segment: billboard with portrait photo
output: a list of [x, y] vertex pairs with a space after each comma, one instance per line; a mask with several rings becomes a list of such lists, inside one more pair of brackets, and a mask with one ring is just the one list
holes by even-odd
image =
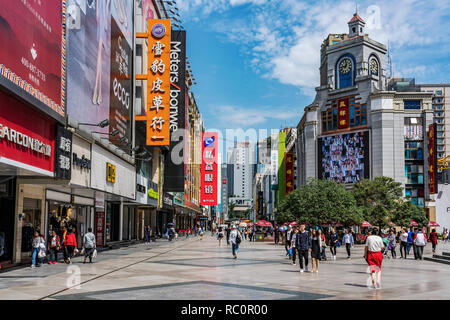
[[369, 166], [370, 162], [369, 151], [369, 131], [358, 132], [346, 134], [323, 137], [318, 139], [318, 163], [319, 179], [333, 180], [340, 183], [354, 183], [364, 179], [370, 178], [370, 170]]

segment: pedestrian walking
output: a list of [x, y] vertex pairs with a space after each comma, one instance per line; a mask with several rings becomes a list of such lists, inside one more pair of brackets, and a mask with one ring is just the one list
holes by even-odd
[[[32, 256], [32, 263], [31, 268], [40, 267], [42, 263], [43, 258], [42, 255], [42, 245], [44, 249], [44, 257], [45, 255], [45, 241], [41, 234], [37, 231], [35, 231], [34, 234], [32, 241], [32, 249], [33, 247]], [[37, 260], [37, 265], [36, 263]]]
[[312, 273], [316, 272], [317, 274], [319, 271], [319, 263], [321, 252], [322, 244], [322, 240], [321, 236], [318, 231], [313, 229], [311, 232], [311, 248], [312, 268]]
[[346, 258], [349, 260], [351, 260], [351, 248], [353, 248], [354, 242], [353, 236], [349, 231], [349, 229], [345, 229], [345, 231], [343, 239], [343, 243], [345, 244], [348, 257]]
[[50, 259], [48, 260], [48, 264], [57, 264], [58, 257], [58, 253], [61, 247], [60, 239], [55, 230], [53, 230], [52, 233], [51, 237], [49, 240], [48, 247], [48, 251], [50, 255]]
[[433, 229], [430, 235], [430, 239], [432, 244], [432, 253], [434, 254], [436, 251], [436, 247], [438, 243], [438, 235], [435, 229]]
[[407, 253], [408, 235], [407, 229], [405, 228], [404, 228], [400, 235], [400, 246], [401, 258], [406, 259]]
[[77, 244], [75, 235], [72, 228], [69, 228], [65, 238], [64, 245], [67, 251], [67, 259], [65, 262], [69, 264], [73, 263], [71, 261], [72, 257], [73, 259], [74, 254], [76, 254], [78, 250], [77, 249]]
[[[409, 256], [411, 248], [414, 247], [413, 244], [414, 231], [413, 227], [410, 227], [410, 231], [408, 232], [407, 245], [407, 253]], [[416, 259], [416, 254], [414, 250], [414, 256]]]
[[395, 234], [393, 230], [391, 230], [390, 233], [389, 237], [388, 235], [389, 244], [389, 248], [391, 252], [392, 258], [395, 259], [396, 259], [396, 247], [397, 245], [396, 238]]
[[190, 235], [191, 231], [192, 230], [188, 227], [186, 230], [186, 239], [188, 239]]
[[[300, 268], [300, 272], [303, 273], [304, 271], [308, 272], [308, 254], [311, 250], [311, 239], [309, 235], [309, 232], [305, 230], [305, 226], [303, 223], [301, 226], [300, 224], [300, 229], [296, 236], [296, 246], [298, 253]], [[303, 265], [303, 261], [304, 259], [304, 263]], [[305, 265], [305, 270], [304, 268]]]
[[221, 247], [221, 244], [224, 237], [224, 232], [222, 227], [219, 227], [218, 230], [218, 237], [219, 247]]
[[200, 240], [203, 240], [203, 233], [204, 235], [203, 229], [201, 226], [199, 229]]
[[366, 240], [366, 244], [364, 253], [364, 257], [366, 260], [370, 268], [372, 282], [373, 288], [381, 288], [381, 268], [383, 257], [381, 252], [384, 247], [384, 244], [380, 236], [378, 236], [378, 231], [375, 227], [373, 230], [369, 230], [368, 236]]
[[444, 228], [443, 231], [443, 239], [445, 243], [450, 240], [449, 238], [450, 236], [449, 237], [449, 232], [447, 228]]
[[421, 229], [420, 229], [415, 236], [414, 241], [415, 247], [416, 245], [417, 255], [417, 259], [422, 260], [423, 260], [423, 252], [425, 245], [426, 247], [427, 238], [425, 234], [423, 233]]
[[291, 246], [291, 240], [292, 230], [292, 226], [289, 226], [288, 230], [286, 232], [285, 248], [286, 252], [286, 256], [289, 256], [289, 259], [291, 259], [291, 255], [290, 254], [289, 249]]
[[150, 244], [151, 231], [149, 230], [151, 230], [149, 226], [147, 224], [144, 228], [144, 232], [145, 244]]
[[274, 232], [274, 243], [277, 244], [279, 243], [279, 230], [277, 225], [275, 225]]
[[414, 259], [417, 260], [418, 258], [418, 253], [417, 246], [415, 242], [415, 239], [417, 235], [418, 231], [418, 229], [416, 228], [413, 229], [412, 238], [413, 243], [412, 241], [412, 243], [414, 255]]
[[329, 240], [331, 255], [332, 253], [333, 260], [336, 260], [336, 248], [338, 244], [339, 240], [338, 234], [337, 233], [335, 227], [333, 227], [330, 236], [330, 242]]
[[327, 260], [326, 253], [326, 247], [327, 247], [326, 243], [326, 239], [325, 235], [322, 231], [320, 228], [318, 231], [318, 233], [321, 238], [321, 252], [319, 261], [320, 260], [324, 259], [322, 260], [326, 261]]
[[230, 236], [231, 230], [229, 225], [228, 224], [226, 230], [227, 246], [230, 245]]
[[235, 225], [232, 226], [232, 230], [230, 233], [230, 241], [232, 245], [232, 254], [235, 260], [238, 256], [239, 246], [242, 240], [242, 238], [241, 234]]
[[292, 253], [292, 264], [295, 265], [296, 263], [297, 248], [296, 245], [296, 237], [299, 231], [297, 226], [296, 228], [295, 226], [291, 239], [291, 245], [290, 250]]
[[90, 226], [87, 233], [83, 236], [84, 261], [84, 265], [86, 263], [86, 259], [89, 258], [89, 263], [92, 263], [92, 259], [94, 254], [94, 252], [96, 249], [96, 240], [95, 236], [92, 232], [92, 228]]

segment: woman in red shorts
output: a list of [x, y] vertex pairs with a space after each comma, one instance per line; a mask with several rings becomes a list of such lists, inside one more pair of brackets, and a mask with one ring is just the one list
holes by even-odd
[[[378, 231], [377, 229], [373, 229], [369, 231], [369, 235], [366, 240], [366, 244], [365, 248], [364, 257], [369, 265], [372, 279], [372, 284], [374, 288], [381, 288], [381, 267], [383, 258], [382, 251], [384, 247], [384, 244], [381, 238], [377, 235]], [[375, 278], [376, 273], [377, 275], [377, 282]]]

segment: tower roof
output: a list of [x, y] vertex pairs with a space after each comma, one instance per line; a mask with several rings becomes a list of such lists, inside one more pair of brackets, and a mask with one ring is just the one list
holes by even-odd
[[356, 13], [355, 13], [351, 20], [348, 22], [349, 24], [355, 22], [355, 21], [359, 21], [365, 24], [365, 21]]

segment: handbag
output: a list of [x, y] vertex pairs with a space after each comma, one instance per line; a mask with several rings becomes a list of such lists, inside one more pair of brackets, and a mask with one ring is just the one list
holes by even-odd
[[336, 247], [340, 247], [341, 245], [339, 240], [336, 244]]
[[241, 237], [238, 235], [236, 238], [236, 244], [240, 244], [241, 242]]
[[97, 256], [97, 251], [95, 248], [94, 251], [92, 255], [93, 258], [96, 258]]

